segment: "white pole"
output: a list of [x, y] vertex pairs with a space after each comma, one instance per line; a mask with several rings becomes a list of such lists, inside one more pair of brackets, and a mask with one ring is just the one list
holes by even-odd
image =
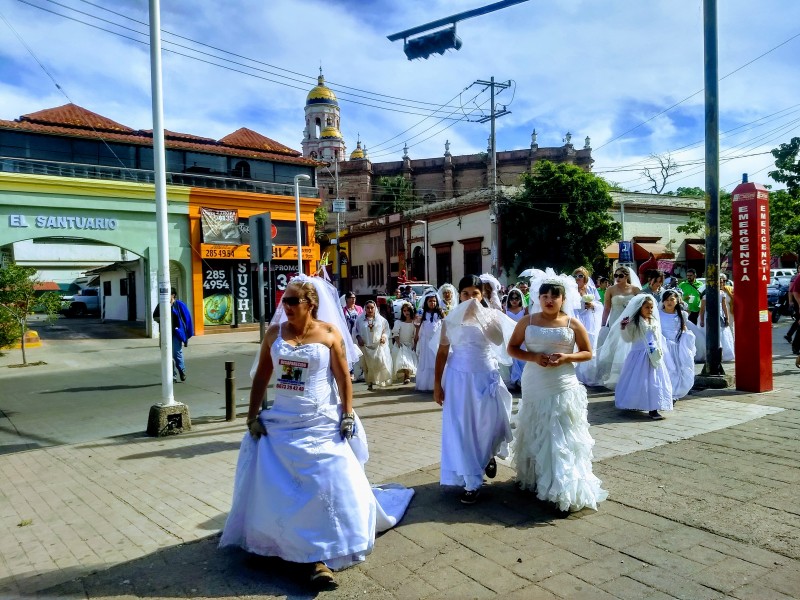
[[151, 91], [152, 101], [154, 163], [155, 179], [158, 265], [157, 273], [160, 322], [159, 320], [161, 357], [162, 398], [163, 404], [170, 405], [176, 404], [173, 392], [172, 337], [170, 296], [171, 287], [169, 268], [169, 240], [167, 224], [168, 217], [163, 119], [162, 79], [160, 24], [160, 0], [149, 0], [150, 32]]
[[302, 236], [301, 232], [302, 224], [300, 217], [300, 208], [299, 185], [299, 180], [310, 181], [310, 176], [306, 174], [299, 174], [294, 177], [294, 195], [295, 199], [296, 221], [297, 253], [298, 251], [298, 274], [303, 275], [302, 252]]

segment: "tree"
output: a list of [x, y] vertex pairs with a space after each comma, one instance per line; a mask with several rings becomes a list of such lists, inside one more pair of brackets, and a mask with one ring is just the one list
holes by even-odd
[[[731, 213], [731, 209], [732, 197], [731, 193], [721, 189], [719, 195], [719, 214], [720, 226], [719, 231], [720, 247], [720, 251], [723, 255], [729, 253], [731, 249], [731, 232], [732, 228]], [[690, 215], [686, 224], [677, 227], [677, 231], [686, 234], [693, 235], [702, 234], [701, 237], [705, 237], [706, 211], [698, 211]], [[676, 195], [700, 197], [705, 197], [705, 192], [699, 188], [678, 188]], [[681, 194], [679, 190], [688, 190], [690, 194]]]
[[656, 155], [654, 154], [649, 157], [658, 163], [658, 166], [653, 168], [646, 167], [641, 171], [641, 175], [651, 182], [651, 190], [656, 194], [661, 194], [669, 178], [674, 175], [680, 173], [680, 165], [672, 158], [670, 154], [662, 155]]
[[380, 190], [370, 207], [368, 212], [370, 216], [379, 216], [401, 212], [412, 208], [414, 199], [411, 190], [411, 181], [400, 175], [390, 177], [381, 177], [378, 182]]
[[770, 177], [777, 182], [786, 184], [787, 189], [770, 193], [770, 221], [771, 247], [773, 255], [779, 256], [788, 252], [800, 254], [800, 213], [797, 208], [800, 204], [800, 161], [797, 156], [800, 152], [800, 137], [793, 137], [789, 143], [781, 144], [778, 148], [771, 150], [775, 160], [776, 170], [769, 172]]
[[520, 270], [534, 265], [539, 268], [552, 267], [558, 271], [570, 271], [578, 266], [592, 266], [606, 263], [604, 248], [610, 243], [619, 239], [621, 228], [608, 213], [613, 204], [608, 184], [601, 178], [574, 165], [538, 161], [530, 172], [521, 175], [522, 190], [517, 196], [501, 203], [501, 245], [506, 269]]
[[11, 264], [4, 268], [0, 269], [0, 347], [9, 346], [21, 340], [21, 345], [23, 364], [27, 366], [25, 342], [25, 334], [27, 330], [27, 317], [34, 311], [34, 306], [39, 305], [50, 315], [57, 311], [60, 306], [60, 298], [57, 303], [52, 299], [52, 295], [46, 296], [42, 304], [35, 291], [36, 277], [36, 269], [29, 267], [22, 267], [15, 264]]
[[769, 172], [769, 176], [774, 180], [781, 183], [785, 183], [790, 196], [796, 199], [800, 199], [800, 161], [798, 161], [798, 154], [800, 151], [800, 137], [793, 137], [789, 143], [782, 144], [777, 148], [771, 151], [775, 159], [776, 170]]
[[314, 210], [315, 232], [315, 240], [318, 242], [324, 241], [328, 237], [324, 230], [328, 217], [327, 209], [322, 204]]

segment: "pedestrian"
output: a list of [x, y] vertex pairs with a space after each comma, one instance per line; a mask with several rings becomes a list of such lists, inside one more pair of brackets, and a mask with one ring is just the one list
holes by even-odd
[[797, 354], [796, 366], [800, 368], [800, 275], [795, 274], [791, 280], [788, 290], [788, 301], [791, 308], [793, 305], [792, 314], [793, 322], [784, 338], [791, 344], [793, 354]]
[[[514, 287], [508, 293], [505, 308], [505, 314], [514, 321], [518, 322], [528, 315], [528, 309], [522, 293], [518, 288]], [[524, 367], [524, 360], [514, 359], [508, 374], [508, 379], [513, 387], [519, 389], [521, 385], [522, 374]]]
[[[173, 287], [171, 291], [170, 301], [171, 309], [172, 347], [173, 371], [173, 381], [177, 382], [179, 377], [183, 383], [187, 378], [186, 367], [182, 348], [188, 347], [188, 341], [194, 334], [193, 324], [190, 311], [185, 303], [178, 299], [177, 290]], [[153, 319], [160, 324], [160, 303], [153, 312]]]
[[686, 280], [679, 283], [678, 286], [683, 296], [683, 300], [687, 308], [689, 321], [696, 325], [698, 324], [698, 320], [701, 302], [701, 295], [704, 286], [697, 280], [696, 270], [691, 268], [686, 271]]
[[401, 316], [395, 323], [391, 333], [394, 346], [392, 359], [393, 363], [392, 372], [395, 378], [401, 378], [404, 384], [410, 383], [410, 377], [416, 374], [417, 366], [417, 356], [414, 350], [414, 341], [416, 336], [415, 311], [411, 303], [405, 302], [401, 307]]
[[665, 278], [665, 274], [663, 271], [656, 269], [648, 269], [645, 273], [645, 277], [646, 283], [643, 285], [640, 293], [644, 293], [652, 295], [657, 300], [655, 301], [660, 302]]
[[[722, 361], [731, 362], [735, 360], [734, 336], [733, 328], [732, 307], [733, 298], [731, 289], [726, 286], [727, 277], [722, 273], [719, 278], [720, 327], [719, 335], [720, 347], [722, 351]], [[707, 322], [706, 317], [707, 287], [702, 294], [699, 316], [699, 326], [705, 330]]]
[[526, 306], [530, 306], [529, 285], [527, 281], [521, 280], [517, 282], [516, 287], [522, 292], [523, 296]]
[[617, 325], [619, 334], [631, 347], [625, 359], [615, 390], [615, 406], [620, 409], [648, 411], [648, 416], [655, 421], [665, 418], [659, 412], [673, 409], [673, 393], [670, 378], [664, 360], [664, 344], [656, 302], [654, 297], [648, 294], [640, 294], [629, 303]]
[[501, 311], [503, 311], [503, 307], [500, 296], [501, 286], [500, 282], [492, 275], [488, 273], [485, 273], [479, 276], [479, 277], [483, 285], [483, 297], [488, 303], [491, 308]]
[[[574, 270], [572, 275], [577, 285], [577, 298], [573, 299], [578, 303], [574, 308], [574, 314], [584, 327], [589, 337], [590, 348], [596, 348], [601, 325], [602, 311], [602, 305], [600, 301], [600, 296], [592, 281], [588, 270], [584, 267], [579, 267]], [[575, 366], [576, 375], [581, 383], [585, 385], [596, 385], [594, 379], [596, 372], [596, 360], [593, 355], [590, 360], [578, 362]]]
[[418, 325], [416, 332], [415, 344], [418, 360], [415, 387], [416, 391], [433, 391], [434, 387], [435, 365], [435, 350], [431, 346], [431, 341], [440, 330], [442, 322], [445, 317], [443, 310], [440, 308], [437, 294], [431, 291], [426, 294], [422, 301], [421, 313], [418, 317]]
[[455, 287], [449, 283], [444, 283], [438, 290], [438, 294], [440, 307], [445, 316], [458, 304], [458, 293]]
[[[335, 288], [320, 278], [302, 275], [289, 282], [275, 316], [266, 333], [253, 378], [247, 422], [248, 432], [242, 440], [236, 470], [232, 505], [220, 542], [220, 547], [237, 546], [255, 554], [273, 556], [304, 565], [306, 579], [315, 586], [334, 585], [334, 571], [363, 561], [373, 548], [376, 532], [390, 528], [402, 518], [414, 491], [400, 487], [372, 490], [362, 467], [368, 456], [366, 437], [353, 409], [352, 386], [347, 373], [357, 354], [348, 335]], [[261, 409], [273, 371], [278, 373], [270, 409]], [[392, 507], [390, 515], [383, 507]]]
[[540, 500], [554, 503], [558, 510], [565, 514], [587, 507], [597, 510], [597, 503], [606, 499], [609, 493], [601, 488], [602, 483], [592, 472], [592, 449], [594, 442], [590, 434], [587, 416], [587, 393], [576, 377], [575, 364], [588, 361], [592, 356], [588, 333], [579, 320], [567, 314], [569, 302], [577, 302], [577, 297], [568, 298], [566, 276], [542, 280], [538, 287], [539, 310], [517, 324], [508, 345], [508, 352], [513, 357], [525, 361], [522, 383], [522, 396], [516, 421], [511, 455], [518, 485], [523, 489], [533, 491]]
[[625, 308], [636, 296], [640, 291], [641, 285], [637, 276], [633, 270], [625, 266], [619, 266], [614, 273], [615, 284], [606, 290], [602, 320], [602, 326], [598, 335], [596, 354], [595, 372], [591, 377], [592, 383], [614, 389], [619, 376], [619, 372], [630, 348], [630, 344], [626, 344], [619, 335], [615, 335], [612, 340], [608, 340], [610, 332], [618, 330], [617, 325]]
[[677, 400], [687, 395], [694, 385], [695, 371], [694, 364], [696, 353], [695, 335], [689, 328], [688, 315], [682, 310], [680, 292], [676, 290], [666, 290], [662, 297], [659, 319], [665, 342], [665, 362], [672, 386], [673, 400]]
[[345, 292], [345, 305], [343, 308], [343, 315], [348, 328], [348, 333], [352, 338], [357, 318], [363, 313], [363, 308], [356, 304], [356, 294], [352, 291]]
[[356, 340], [363, 353], [361, 361], [362, 368], [369, 391], [373, 391], [373, 386], [377, 384], [382, 387], [392, 382], [392, 358], [389, 346], [390, 332], [388, 321], [378, 314], [376, 303], [372, 300], [365, 302], [363, 314], [358, 317], [355, 327]]
[[512, 438], [510, 419], [512, 398], [500, 376], [498, 358], [501, 354], [506, 356], [506, 362], [511, 363], [505, 352], [504, 331], [512, 329], [513, 323], [500, 311], [490, 308], [483, 294], [483, 284], [479, 276], [469, 275], [461, 279], [458, 286], [460, 303], [444, 320], [435, 363], [434, 399], [443, 409], [440, 484], [446, 486], [456, 486], [464, 488], [459, 500], [465, 504], [474, 504], [479, 496], [484, 474], [493, 479], [497, 471], [495, 456], [505, 458], [508, 454], [508, 444]]
[[609, 285], [609, 279], [604, 276], [599, 276], [597, 280], [597, 290], [600, 297], [601, 306], [604, 302], [605, 293]]

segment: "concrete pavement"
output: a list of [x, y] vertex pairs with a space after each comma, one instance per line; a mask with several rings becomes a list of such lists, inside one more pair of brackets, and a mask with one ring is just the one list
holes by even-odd
[[[791, 598], [800, 596], [800, 511], [797, 504], [800, 440], [800, 372], [776, 329], [775, 391], [769, 393], [703, 392], [682, 400], [665, 421], [654, 422], [615, 411], [611, 395], [593, 389], [588, 415], [596, 441], [595, 468], [611, 495], [597, 513], [586, 510], [562, 520], [528, 494], [515, 491], [510, 470], [504, 464], [475, 507], [460, 506], [456, 494], [437, 486], [441, 416], [428, 395], [414, 393], [413, 386], [393, 386], [385, 394], [356, 385], [356, 405], [370, 438], [369, 479], [375, 483], [398, 480], [418, 491], [403, 523], [377, 540], [374, 552], [364, 564], [338, 574], [339, 589], [324, 593], [330, 597], [433, 598]], [[0, 598], [228, 598], [313, 596], [282, 562], [216, 550], [217, 535], [230, 506], [233, 473], [244, 422], [206, 419], [190, 433], [168, 438], [146, 438], [141, 432], [147, 419], [143, 412], [140, 428], [124, 436], [0, 455]], [[68, 352], [46, 339], [42, 349], [32, 349], [30, 359], [47, 361], [47, 366], [24, 369], [30, 390], [37, 389], [37, 368], [64, 374], [66, 387], [73, 376], [88, 379], [103, 361], [126, 366], [137, 364], [125, 347], [150, 348], [153, 340], [81, 340], [91, 352]], [[252, 354], [256, 332], [193, 339], [192, 351], [224, 360], [245, 345]], [[139, 368], [120, 368], [116, 385], [142, 383]], [[51, 393], [53, 402], [70, 402], [71, 395]], [[14, 359], [0, 356], [0, 370]], [[201, 389], [193, 395], [220, 393]]]

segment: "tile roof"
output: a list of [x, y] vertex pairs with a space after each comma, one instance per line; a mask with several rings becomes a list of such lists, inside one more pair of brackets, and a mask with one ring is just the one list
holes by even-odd
[[[152, 147], [152, 130], [135, 130], [74, 104], [67, 104], [62, 106], [27, 114], [14, 121], [0, 120], [0, 129], [65, 137], [75, 137]], [[217, 141], [209, 138], [165, 130], [165, 146], [169, 149], [199, 152], [217, 155], [232, 156], [319, 167], [320, 162], [302, 157], [301, 153], [247, 128], [242, 128]]]

